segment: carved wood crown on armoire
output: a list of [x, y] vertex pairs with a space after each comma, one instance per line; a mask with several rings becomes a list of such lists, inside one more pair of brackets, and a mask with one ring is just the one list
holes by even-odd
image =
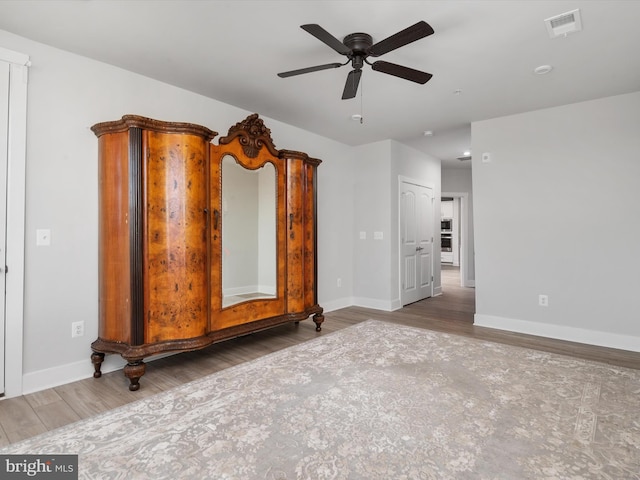
[[316, 167], [322, 162], [298, 151], [276, 150], [270, 132], [256, 113], [230, 128], [227, 136], [219, 138], [218, 145], [211, 143], [217, 133], [199, 125], [160, 121], [134, 115], [124, 115], [121, 120], [96, 124], [92, 128], [99, 141], [99, 337], [92, 344], [95, 378], [101, 377], [101, 366], [106, 353], [118, 353], [128, 362], [124, 369], [131, 390], [138, 390], [147, 357], [161, 353], [197, 350], [213, 343], [288, 322], [298, 322], [312, 315], [318, 332], [324, 319], [317, 297], [316, 196]]

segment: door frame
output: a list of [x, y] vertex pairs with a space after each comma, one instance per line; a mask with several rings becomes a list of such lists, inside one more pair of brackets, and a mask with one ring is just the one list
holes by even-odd
[[[435, 226], [436, 226], [435, 203], [440, 198], [433, 183], [404, 176], [398, 174], [398, 189], [397, 193], [398, 211], [397, 236], [398, 248], [397, 247], [398, 277], [398, 296], [400, 307], [402, 309], [402, 266], [403, 256], [401, 236], [402, 202], [401, 196], [402, 194], [402, 183], [409, 183], [421, 187], [427, 188], [432, 190], [434, 197], [432, 204], [432, 217], [434, 225], [432, 225], [435, 240], [436, 231]], [[434, 262], [435, 255], [440, 256], [440, 251], [439, 247], [436, 255], [435, 241], [432, 240], [431, 270], [433, 279], [438, 278], [440, 267], [440, 262]], [[431, 297], [435, 296], [436, 292], [434, 280], [431, 280]], [[435, 271], [436, 267], [438, 268], [438, 276]], [[439, 222], [439, 213], [437, 216]]]
[[460, 240], [459, 251], [460, 257], [459, 261], [460, 271], [460, 285], [463, 287], [468, 287], [473, 286], [468, 279], [469, 261], [468, 251], [469, 239], [468, 237], [469, 233], [468, 222], [469, 214], [468, 210], [469, 200], [469, 194], [466, 192], [442, 192], [440, 196], [443, 197], [447, 197], [458, 198], [460, 202]]
[[[8, 119], [9, 130], [8, 134], [7, 171], [6, 249], [8, 272], [6, 278], [5, 306], [5, 374], [4, 396], [8, 398], [22, 395], [23, 369], [24, 286], [25, 232], [26, 166], [27, 100], [28, 68], [31, 64], [28, 55], [16, 52], [0, 47], [0, 60], [9, 63], [10, 69], [9, 114]], [[12, 365], [9, 370], [6, 365]]]

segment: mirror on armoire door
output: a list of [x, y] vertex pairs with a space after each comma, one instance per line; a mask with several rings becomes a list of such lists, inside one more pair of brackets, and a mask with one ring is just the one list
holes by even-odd
[[268, 162], [258, 169], [253, 170], [243, 167], [232, 155], [225, 155], [222, 161], [222, 223], [222, 307], [226, 307], [251, 300], [275, 298], [277, 294], [277, 217], [277, 186], [275, 166]]

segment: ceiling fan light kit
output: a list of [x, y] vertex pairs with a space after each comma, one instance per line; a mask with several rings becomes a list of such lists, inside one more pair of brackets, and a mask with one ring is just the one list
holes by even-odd
[[423, 20], [375, 44], [370, 34], [364, 33], [353, 33], [346, 36], [342, 42], [317, 24], [308, 24], [300, 27], [330, 47], [338, 53], [347, 57], [347, 61], [343, 63], [331, 63], [279, 73], [279, 77], [284, 78], [343, 66], [351, 63], [352, 69], [348, 74], [343, 92], [342, 99], [350, 99], [356, 96], [362, 73], [362, 69], [365, 63], [371, 66], [373, 70], [421, 84], [424, 84], [432, 78], [432, 74], [385, 61], [376, 61], [372, 63], [368, 61], [368, 57], [377, 57], [425, 37], [434, 34], [433, 28]]

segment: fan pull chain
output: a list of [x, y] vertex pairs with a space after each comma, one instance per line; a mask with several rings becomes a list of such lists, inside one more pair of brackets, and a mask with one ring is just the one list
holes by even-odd
[[364, 119], [363, 114], [363, 85], [364, 83], [361, 79], [360, 86], [360, 94], [361, 99], [360, 112], [360, 124], [363, 124]]

